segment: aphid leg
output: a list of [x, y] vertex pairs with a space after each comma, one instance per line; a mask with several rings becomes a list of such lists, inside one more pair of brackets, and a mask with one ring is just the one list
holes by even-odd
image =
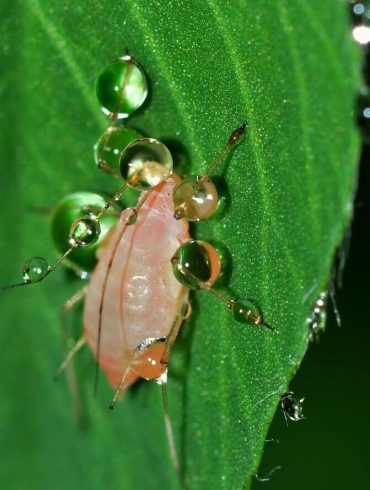
[[113, 169], [102, 160], [99, 160], [98, 163], [98, 168], [111, 175], [115, 178], [117, 179], [121, 178], [121, 174]]
[[[235, 320], [240, 323], [263, 326], [271, 330], [275, 330], [275, 327], [265, 321], [258, 307], [251, 302], [246, 300], [242, 302], [235, 299], [229, 299], [212, 287], [219, 274], [221, 267], [220, 260], [215, 249], [209, 243], [200, 241], [191, 240], [181, 245], [171, 260], [175, 277], [182, 284], [193, 289], [201, 289], [209, 292], [219, 300], [225, 304], [232, 314]], [[206, 280], [198, 275], [199, 267], [201, 263], [203, 267], [202, 276], [206, 273], [208, 277]], [[194, 264], [197, 264], [198, 269], [194, 269]]]
[[142, 352], [142, 350], [141, 346], [138, 346], [133, 352], [126, 368], [122, 376], [120, 381], [113, 398], [109, 406], [109, 409], [113, 410], [117, 401], [125, 389], [125, 384], [126, 380], [132, 369], [132, 367], [135, 361], [139, 356]]
[[[75, 368], [71, 362], [74, 357], [85, 344], [86, 342], [84, 337], [81, 337], [67, 353], [65, 358], [54, 374], [54, 379], [58, 380], [61, 374], [66, 371], [68, 387], [73, 403], [76, 417], [78, 424], [82, 428], [86, 426], [86, 414], [83, 406], [82, 397], [79, 388]], [[61, 315], [62, 337], [65, 350], [67, 350], [67, 347], [69, 336], [67, 325], [67, 316], [76, 306], [82, 302], [86, 294], [87, 288], [85, 287], [79, 291], [64, 303], [61, 310]]]
[[75, 343], [73, 347], [69, 350], [65, 358], [59, 367], [56, 371], [53, 376], [55, 380], [59, 380], [60, 377], [67, 367], [72, 367], [72, 365], [70, 364], [72, 360], [75, 356], [81, 349], [86, 343], [86, 339], [84, 337], [80, 337]]
[[175, 443], [173, 431], [172, 424], [169, 413], [168, 391], [167, 384], [167, 378], [161, 385], [164, 414], [166, 429], [167, 438], [171, 457], [174, 467], [180, 479], [182, 478], [181, 469]]
[[[162, 398], [166, 430], [167, 438], [171, 457], [176, 471], [181, 480], [181, 469], [176, 448], [172, 424], [169, 411], [168, 390], [167, 385], [168, 381], [167, 372], [170, 354], [181, 327], [183, 321], [186, 317], [186, 313], [184, 314], [182, 310], [181, 313], [177, 314], [174, 320], [169, 334], [166, 339], [163, 353], [161, 357], [160, 362], [163, 367], [163, 372], [160, 379], [162, 394]], [[187, 307], [187, 294], [186, 296], [186, 309]]]

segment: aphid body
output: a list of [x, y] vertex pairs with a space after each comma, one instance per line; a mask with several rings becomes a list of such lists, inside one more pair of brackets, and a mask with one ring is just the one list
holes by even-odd
[[281, 396], [281, 400], [280, 402], [283, 413], [285, 418], [296, 422], [304, 418], [303, 413], [303, 409], [302, 405], [305, 398], [300, 399], [296, 398], [292, 391], [288, 391]]
[[[92, 275], [85, 302], [84, 317], [85, 337], [93, 353], [97, 356], [99, 317], [101, 313], [101, 329], [99, 363], [113, 386], [117, 387], [135, 349], [146, 339], [159, 339], [168, 336], [174, 318], [180, 309], [186, 290], [176, 279], [172, 271], [171, 259], [179, 246], [189, 238], [188, 223], [184, 220], [175, 220], [172, 199], [173, 188], [178, 179], [174, 174], [171, 178], [155, 187], [139, 212], [134, 226], [127, 226], [132, 210], [127, 209], [122, 212], [119, 222], [108, 236], [98, 252], [99, 262]], [[145, 351], [145, 358], [150, 359], [153, 365], [159, 363], [160, 350], [154, 353], [155, 345]], [[139, 375], [150, 379], [154, 376], [149, 365], [147, 371], [143, 365]], [[116, 250], [115, 250], [117, 238], [126, 226]], [[109, 266], [109, 275], [103, 292], [106, 273]], [[137, 376], [128, 377], [127, 382], [133, 382]], [[103, 296], [105, 306], [100, 313]]]

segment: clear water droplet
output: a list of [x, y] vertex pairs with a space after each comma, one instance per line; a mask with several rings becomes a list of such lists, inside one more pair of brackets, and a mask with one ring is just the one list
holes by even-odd
[[95, 88], [97, 97], [104, 113], [110, 116], [120, 119], [126, 118], [141, 106], [147, 97], [148, 91], [146, 78], [143, 70], [140, 66], [131, 56], [127, 55], [115, 61], [104, 68], [99, 75], [96, 81]]
[[91, 213], [90, 214], [82, 217], [76, 220], [72, 225], [70, 231], [70, 242], [72, 246], [83, 247], [91, 245], [95, 243], [99, 238], [101, 231], [100, 224], [95, 215]]
[[49, 266], [48, 262], [45, 258], [36, 256], [31, 258], [25, 262], [23, 269], [23, 278], [24, 282], [29, 283], [35, 283], [40, 281], [47, 275], [49, 270]]
[[132, 142], [141, 137], [141, 135], [133, 129], [125, 127], [110, 126], [102, 135], [99, 139], [94, 148], [95, 152], [95, 161], [99, 168], [106, 172], [111, 173], [120, 177], [120, 157], [124, 149]]

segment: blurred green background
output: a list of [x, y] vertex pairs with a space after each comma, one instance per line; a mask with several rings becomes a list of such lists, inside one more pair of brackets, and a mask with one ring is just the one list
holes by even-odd
[[288, 427], [281, 411], [278, 409], [267, 439], [275, 441], [266, 443], [265, 453], [258, 473], [258, 477], [265, 477], [276, 468], [268, 482], [255, 481], [252, 488], [256, 490], [266, 488], [273, 490], [296, 488], [300, 490], [313, 489], [325, 490], [370, 489], [370, 417], [369, 413], [370, 391], [370, 293], [369, 282], [370, 264], [368, 238], [370, 222], [369, 218], [370, 204], [369, 192], [370, 172], [370, 146], [365, 146], [363, 150], [358, 192], [355, 201], [355, 215], [352, 229], [349, 256], [345, 266], [343, 289], [337, 289], [336, 298], [341, 315], [342, 327], [338, 327], [329, 306], [329, 314], [325, 333], [321, 334], [319, 342], [311, 345], [296, 376], [291, 384], [291, 388], [299, 398], [306, 397], [303, 406], [305, 419], [296, 423], [288, 421]]

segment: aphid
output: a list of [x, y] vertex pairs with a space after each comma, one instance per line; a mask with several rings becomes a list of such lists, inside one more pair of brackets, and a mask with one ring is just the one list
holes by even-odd
[[[211, 244], [190, 238], [188, 222], [207, 219], [216, 211], [219, 195], [210, 177], [226, 155], [241, 139], [246, 129], [246, 123], [232, 132], [226, 144], [204, 175], [189, 176], [183, 180], [173, 173], [172, 157], [167, 147], [156, 139], [143, 137], [134, 131], [117, 123], [119, 119], [126, 118], [143, 103], [147, 94], [147, 85], [143, 70], [128, 54], [107, 66], [97, 78], [96, 93], [103, 111], [111, 120], [111, 124], [101, 137], [95, 147], [95, 161], [102, 170], [124, 179], [123, 185], [109, 200], [92, 193], [76, 193], [66, 197], [54, 210], [52, 220], [53, 236], [62, 255], [52, 266], [44, 258], [34, 257], [24, 265], [23, 283], [10, 287], [27, 285], [42, 281], [62, 262], [72, 267], [83, 277], [92, 271], [89, 285], [68, 302], [68, 308], [84, 298], [84, 331], [55, 374], [58, 377], [78, 351], [87, 343], [109, 381], [116, 390], [110, 405], [111, 409], [127, 387], [139, 377], [154, 381], [161, 385], [166, 427], [171, 454], [178, 472], [179, 467], [168, 409], [167, 372], [171, 350], [183, 321], [190, 313], [189, 290], [202, 289], [208, 291], [224, 303], [236, 321], [244, 324], [259, 325], [274, 329], [264, 319], [258, 307], [250, 302], [226, 297], [213, 287], [222, 267], [218, 253]], [[125, 190], [130, 187], [141, 192], [136, 206], [120, 212], [117, 204]], [[95, 253], [99, 259], [95, 267]]]
[[298, 421], [304, 419], [303, 413], [303, 409], [302, 404], [305, 398], [297, 399], [292, 391], [288, 391], [281, 396], [280, 404], [286, 421], [288, 418], [293, 421]]

